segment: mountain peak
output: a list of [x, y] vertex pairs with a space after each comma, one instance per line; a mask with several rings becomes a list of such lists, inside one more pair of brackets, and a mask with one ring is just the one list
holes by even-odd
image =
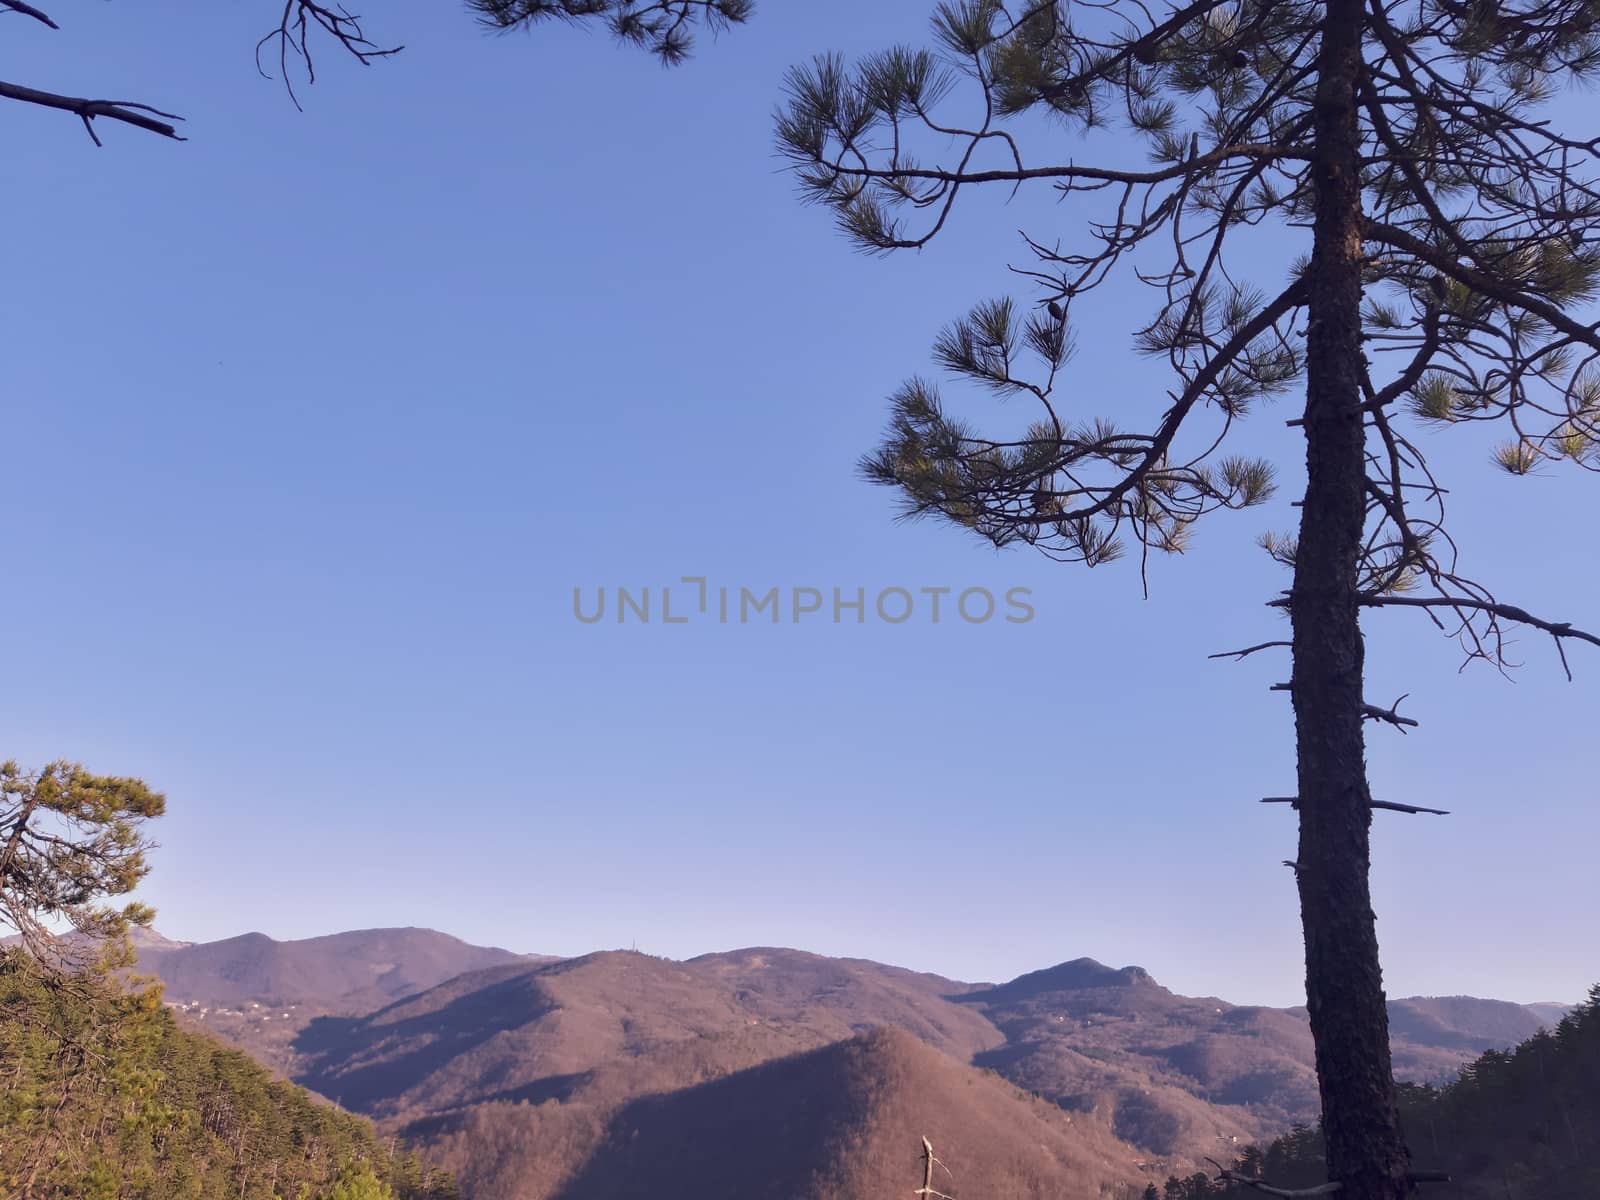
[[155, 950], [178, 950], [192, 943], [175, 940], [167, 937], [150, 927], [134, 926], [129, 929], [129, 939], [133, 946], [140, 951]]
[[217, 1007], [264, 1001], [298, 1002], [325, 1012], [368, 1012], [468, 971], [519, 961], [517, 956], [505, 950], [473, 946], [433, 930], [406, 928], [355, 931], [281, 942], [258, 930], [206, 943], [173, 943], [163, 939], [137, 945], [141, 968], [161, 976], [172, 999]]
[[1095, 988], [1127, 988], [1141, 986], [1153, 986], [1155, 982], [1148, 972], [1137, 966], [1129, 966], [1118, 969], [1107, 966], [1092, 958], [1082, 957], [1022, 975], [994, 989], [992, 993], [1002, 993], [1018, 997], [1058, 991], [1068, 991]]

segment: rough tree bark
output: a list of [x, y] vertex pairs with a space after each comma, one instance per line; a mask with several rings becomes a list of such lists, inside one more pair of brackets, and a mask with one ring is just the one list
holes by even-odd
[[1360, 0], [1328, 0], [1320, 54], [1313, 171], [1315, 202], [1314, 237], [1308, 296], [1306, 435], [1308, 475], [1290, 601], [1295, 665], [1291, 688], [1296, 721], [1300, 839], [1297, 868], [1306, 954], [1307, 997], [1323, 1111], [1329, 1174], [1347, 1200], [1395, 1200], [1408, 1194], [1408, 1154], [1399, 1128], [1376, 930], [1368, 883], [1371, 804], [1364, 759], [1363, 650], [1358, 601], [1358, 564], [1364, 524], [1364, 420], [1361, 389], [1362, 215], [1356, 90], [1362, 66], [1363, 5]]

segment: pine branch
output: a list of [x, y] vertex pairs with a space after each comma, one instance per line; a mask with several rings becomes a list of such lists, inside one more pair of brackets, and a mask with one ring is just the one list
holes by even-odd
[[1567, 316], [1553, 305], [1541, 298], [1515, 286], [1505, 279], [1461, 262], [1444, 253], [1437, 247], [1391, 225], [1368, 218], [1364, 224], [1367, 237], [1410, 255], [1472, 291], [1511, 308], [1518, 309], [1538, 318], [1573, 341], [1600, 352], [1600, 323], [1585, 325]]

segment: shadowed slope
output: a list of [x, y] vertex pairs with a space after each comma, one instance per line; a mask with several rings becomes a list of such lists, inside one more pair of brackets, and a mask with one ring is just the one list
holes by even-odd
[[[1083, 958], [994, 986], [965, 984], [860, 960], [839, 960], [785, 949], [753, 948], [676, 962], [631, 952], [608, 952], [543, 965], [516, 963], [464, 975], [363, 1018], [319, 1021], [298, 1039], [299, 1080], [372, 1116], [403, 1123], [483, 1104], [560, 1102], [566, 1112], [537, 1117], [555, 1143], [599, 1136], [592, 1117], [644, 1096], [671, 1093], [878, 1028], [900, 1028], [956, 1060], [988, 1068], [1152, 1156], [1190, 1164], [1317, 1117], [1317, 1093], [1309, 1031], [1301, 1014], [1173, 994], [1138, 967], [1112, 968]], [[1512, 1032], [1518, 1021], [1537, 1022], [1537, 1015], [1516, 1006], [1477, 1002], [1398, 1001], [1396, 1027], [1423, 1041], [1396, 1040], [1397, 1062], [1424, 1078], [1446, 1072], [1467, 1057], [1457, 1046], [1467, 1036]], [[496, 1128], [525, 1119], [495, 1116]]]
[[920, 1182], [920, 1137], [929, 1136], [955, 1190], [1029, 1200], [1097, 1193], [1100, 1182], [1141, 1179], [1137, 1151], [1113, 1138], [1102, 1124], [1067, 1114], [988, 1073], [957, 1063], [901, 1030], [883, 1029], [668, 1094], [638, 1098], [582, 1129], [590, 1140], [566, 1177], [558, 1180], [521, 1171], [525, 1158], [510, 1151], [519, 1138], [550, 1139], [558, 1107], [493, 1106], [464, 1120], [445, 1120], [412, 1129], [443, 1162], [460, 1164], [469, 1194], [542, 1200], [724, 1200], [767, 1194], [791, 1200], [868, 1200], [907, 1193]]
[[580, 1090], [591, 1103], [612, 1104], [632, 1096], [683, 1087], [777, 1057], [837, 1041], [880, 1025], [906, 1028], [930, 1044], [965, 1060], [1002, 1039], [982, 1015], [945, 1002], [941, 993], [964, 985], [876, 964], [835, 960], [793, 951], [763, 949], [707, 956], [681, 963], [626, 951], [605, 952], [544, 965], [500, 967], [460, 977], [359, 1020], [319, 1020], [295, 1042], [303, 1064], [298, 1080], [364, 1112], [385, 1117], [432, 1112], [488, 1100], [572, 1099]]

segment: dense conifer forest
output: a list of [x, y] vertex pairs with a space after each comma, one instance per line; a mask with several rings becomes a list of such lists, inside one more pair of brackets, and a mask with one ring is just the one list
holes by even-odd
[[273, 1077], [244, 1054], [179, 1028], [163, 1006], [159, 988], [128, 990], [95, 978], [51, 979], [34, 968], [19, 950], [0, 951], [0, 1194], [22, 1200], [403, 1200], [454, 1200], [453, 1182], [377, 1136], [370, 1124]]
[[[1416, 1170], [1449, 1174], [1450, 1181], [1424, 1185], [1422, 1195], [1438, 1200], [1591, 1200], [1600, 1195], [1600, 985], [1596, 985], [1586, 1001], [1549, 1031], [1542, 1031], [1509, 1052], [1488, 1051], [1463, 1070], [1455, 1081], [1440, 1087], [1401, 1084], [1402, 1119]], [[1327, 1180], [1320, 1132], [1301, 1125], [1263, 1150], [1248, 1149], [1233, 1168], [1240, 1175], [1265, 1180], [1278, 1187], [1310, 1188]], [[1204, 1179], [1170, 1180], [1163, 1200], [1191, 1200], [1210, 1195], [1261, 1194], [1241, 1184], [1219, 1190]]]

